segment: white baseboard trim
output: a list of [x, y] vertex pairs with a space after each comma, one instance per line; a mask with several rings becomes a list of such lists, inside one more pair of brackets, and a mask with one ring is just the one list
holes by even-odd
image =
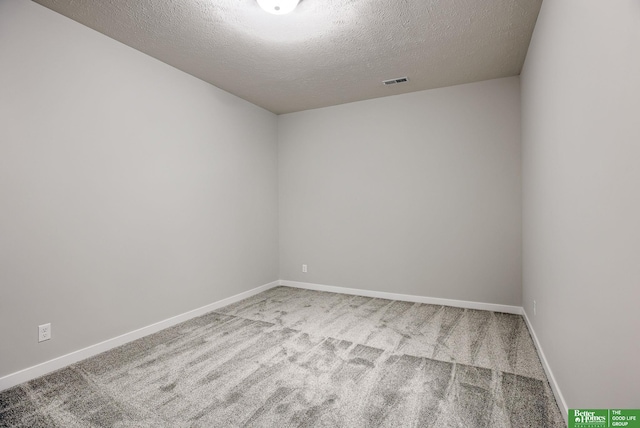
[[484, 310], [523, 315], [530, 332], [555, 396], [565, 415], [569, 412], [566, 404], [545, 357], [537, 337], [527, 316], [522, 307], [496, 304], [419, 296], [351, 288], [285, 280], [278, 280], [235, 295], [230, 297], [144, 327], [67, 354], [5, 376], [0, 378], [0, 391], [4, 390], [36, 378], [117, 347], [199, 316], [273, 288], [279, 285], [297, 288], [386, 299], [449, 306], [471, 309]]
[[279, 281], [274, 281], [230, 297], [181, 314], [104, 341], [36, 365], [5, 376], [0, 378], [0, 391], [7, 389], [88, 358], [175, 325], [244, 299], [272, 288], [279, 285]]
[[471, 309], [484, 310], [522, 315], [523, 307], [488, 303], [428, 297], [393, 293], [341, 287], [311, 283], [284, 280], [280, 280], [279, 285], [312, 290], [370, 297], [386, 299], [430, 304], [448, 306]]
[[536, 334], [524, 308], [523, 309], [522, 314], [525, 320], [527, 326], [532, 337], [537, 351], [556, 400], [565, 419], [565, 421], [568, 414], [568, 407], [546, 358]]

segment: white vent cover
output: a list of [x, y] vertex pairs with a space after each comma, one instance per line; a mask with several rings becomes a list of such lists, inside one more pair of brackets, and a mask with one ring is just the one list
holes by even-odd
[[385, 85], [391, 85], [395, 84], [408, 82], [408, 77], [400, 77], [402, 78], [398, 78], [386, 80], [382, 82]]

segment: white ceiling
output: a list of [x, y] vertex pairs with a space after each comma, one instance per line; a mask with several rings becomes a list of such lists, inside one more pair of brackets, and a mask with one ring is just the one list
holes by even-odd
[[[516, 75], [520, 73], [542, 0], [303, 0], [292, 14], [280, 16], [268, 14], [259, 8], [255, 0], [33, 0], [43, 5], [149, 55], [275, 113], [286, 113], [409, 92]], [[409, 83], [384, 86], [381, 80], [409, 76]]]

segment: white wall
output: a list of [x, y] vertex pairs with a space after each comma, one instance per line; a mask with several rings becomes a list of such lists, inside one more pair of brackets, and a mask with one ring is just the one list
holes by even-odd
[[[432, 297], [515, 305], [521, 305], [521, 211], [519, 78], [515, 77], [390, 97], [279, 116], [280, 279]], [[301, 273], [302, 263], [308, 264], [308, 274]]]
[[[28, 0], [1, 0], [0, 11], [0, 376], [173, 316], [277, 279], [277, 116], [136, 51]], [[53, 340], [37, 344], [37, 325], [52, 322]]]
[[[604, 1], [596, 0], [544, 0], [522, 76], [524, 232], [524, 307], [532, 323], [569, 408], [640, 408], [639, 332], [640, 321], [640, 2], [633, 0]], [[537, 316], [533, 314], [533, 299], [537, 300]]]

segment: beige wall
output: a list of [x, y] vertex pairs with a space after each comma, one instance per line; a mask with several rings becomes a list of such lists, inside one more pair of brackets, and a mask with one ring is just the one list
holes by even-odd
[[[515, 305], [521, 305], [521, 213], [519, 77], [514, 77], [378, 99], [279, 116], [280, 274], [281, 279], [432, 297]], [[308, 274], [301, 273], [301, 264], [308, 264]]]
[[[640, 52], [640, 3], [635, 0], [604, 1], [594, 0], [544, 0], [522, 76], [524, 235], [524, 307], [532, 323], [569, 408], [638, 408], [640, 404], [639, 336], [640, 320]], [[533, 311], [533, 300], [537, 301], [537, 316]]]
[[[0, 377], [30, 366], [230, 296], [277, 279], [277, 191], [276, 116], [27, 0], [2, 0], [0, 8]], [[53, 340], [37, 344], [37, 325], [52, 322]]]

